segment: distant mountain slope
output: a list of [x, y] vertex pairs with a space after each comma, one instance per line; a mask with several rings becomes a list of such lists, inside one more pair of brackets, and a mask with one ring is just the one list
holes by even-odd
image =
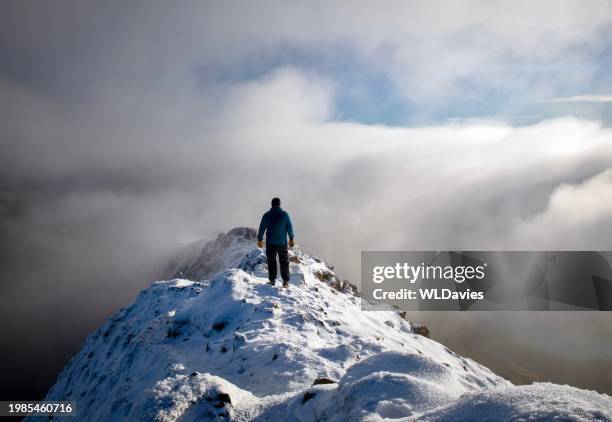
[[396, 312], [363, 312], [352, 286], [339, 280], [330, 267], [315, 257], [302, 254], [297, 248], [291, 252], [291, 280], [289, 289], [269, 286], [264, 252], [254, 247], [255, 234], [253, 229], [237, 228], [203, 246], [200, 253], [176, 263], [170, 272], [194, 279], [181, 278], [157, 282], [142, 292], [130, 306], [119, 312], [87, 339], [80, 353], [71, 360], [47, 395], [46, 400], [75, 400], [79, 419], [88, 421], [159, 420], [208, 420], [315, 421], [378, 420], [384, 418], [422, 418], [426, 420], [457, 420], [476, 410], [486, 421], [488, 413], [480, 407], [482, 403], [490, 407], [493, 420], [512, 419], [514, 402], [526, 416], [526, 398], [547, 397], [559, 393], [561, 401], [545, 400], [541, 406], [582, 406], [572, 414], [611, 418], [612, 400], [607, 396], [566, 387], [542, 385], [516, 387], [475, 362], [457, 355], [443, 345], [415, 333], [412, 325]]

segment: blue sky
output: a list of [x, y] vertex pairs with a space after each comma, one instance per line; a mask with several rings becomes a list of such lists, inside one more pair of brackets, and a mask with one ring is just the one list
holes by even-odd
[[[199, 70], [203, 84], [228, 84], [259, 79], [278, 68], [293, 67], [301, 71], [330, 81], [334, 88], [335, 120], [402, 126], [427, 125], [466, 119], [497, 119], [521, 126], [560, 116], [572, 116], [609, 122], [612, 117], [612, 101], [604, 98], [611, 91], [612, 79], [609, 72], [612, 50], [607, 48], [595, 55], [582, 55], [578, 58], [560, 57], [550, 61], [532, 62], [522, 57], [503, 57], [453, 81], [453, 90], [446, 95], [439, 93], [432, 97], [420, 98], [398, 88], [398, 81], [391, 76], [385, 60], [393, 55], [382, 51], [367, 59], [359, 55], [350, 43], [325, 43], [314, 46], [274, 46], [258, 52], [253, 56], [244, 57], [239, 66], [209, 66]], [[547, 101], [586, 94], [593, 96], [592, 100], [568, 101]], [[505, 78], [514, 81], [520, 81], [518, 89], [503, 82]]]

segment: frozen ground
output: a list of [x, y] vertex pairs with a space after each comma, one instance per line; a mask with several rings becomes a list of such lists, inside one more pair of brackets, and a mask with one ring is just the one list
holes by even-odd
[[78, 420], [95, 421], [149, 420], [168, 421], [180, 420], [341, 421], [373, 421], [387, 419], [447, 421], [462, 420], [494, 421], [513, 420], [612, 420], [612, 397], [552, 383], [516, 387], [477, 363], [459, 356], [441, 344], [414, 333], [413, 326], [396, 312], [363, 312], [351, 286], [340, 281], [325, 263], [296, 249], [291, 255], [291, 281], [288, 289], [268, 285], [264, 252], [254, 247], [254, 232], [249, 229], [235, 229], [204, 246], [201, 252], [178, 261], [172, 273], [191, 277], [156, 282], [87, 339], [80, 353], [70, 361], [45, 399], [77, 401]]

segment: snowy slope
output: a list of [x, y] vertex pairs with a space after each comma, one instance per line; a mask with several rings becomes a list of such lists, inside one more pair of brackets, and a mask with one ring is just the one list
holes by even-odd
[[564, 385], [559, 385], [547, 383], [536, 383], [528, 386], [511, 386], [485, 390], [467, 395], [460, 400], [440, 409], [436, 409], [418, 418], [424, 421], [462, 421], [466, 420], [489, 421], [502, 421], [506, 420], [521, 421], [612, 421], [612, 400], [609, 396]]
[[[363, 312], [350, 284], [341, 282], [325, 263], [296, 249], [291, 254], [291, 281], [288, 290], [268, 285], [264, 252], [254, 247], [254, 230], [238, 228], [203, 246], [201, 252], [174, 264], [171, 272], [191, 277], [156, 282], [87, 339], [80, 353], [71, 360], [45, 398], [49, 400], [75, 400], [80, 421], [151, 420], [245, 420], [314, 421], [379, 420], [384, 417], [432, 420], [503, 420], [530, 413], [529, 402], [535, 397], [542, 407], [536, 415], [578, 415], [586, 418], [611, 418], [612, 398], [567, 387], [544, 384], [517, 388], [486, 368], [456, 354], [440, 344], [414, 333], [412, 325], [396, 312]], [[469, 418], [474, 411], [483, 417]]]

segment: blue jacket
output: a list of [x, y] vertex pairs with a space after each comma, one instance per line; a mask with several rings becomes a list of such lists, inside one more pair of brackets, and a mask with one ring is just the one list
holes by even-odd
[[264, 231], [266, 234], [266, 244], [273, 246], [287, 246], [287, 234], [292, 241], [294, 237], [292, 223], [288, 213], [280, 207], [273, 207], [262, 216], [258, 234], [258, 240], [263, 240]]

